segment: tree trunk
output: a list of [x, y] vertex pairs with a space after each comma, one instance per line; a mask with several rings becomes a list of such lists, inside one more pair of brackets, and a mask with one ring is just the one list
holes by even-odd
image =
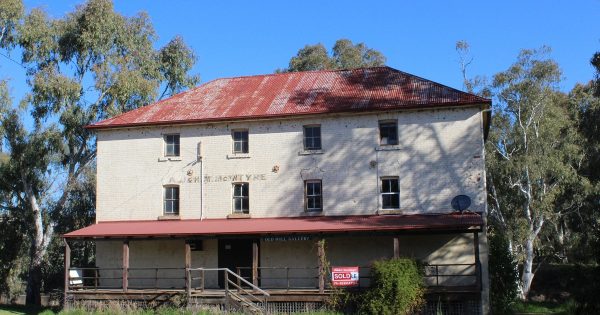
[[528, 296], [534, 276], [533, 267], [532, 269], [534, 257], [534, 238], [530, 237], [526, 240], [525, 253], [525, 258], [523, 262], [523, 269], [520, 287], [520, 297], [522, 300], [526, 300]]
[[35, 248], [37, 246], [32, 246], [32, 255], [28, 273], [26, 293], [26, 305], [41, 305], [41, 295], [42, 269], [42, 258], [35, 254], [40, 251]]
[[40, 296], [42, 277], [42, 265], [48, 246], [53, 235], [53, 224], [48, 224], [44, 229], [43, 217], [42, 210], [35, 195], [31, 185], [24, 174], [21, 174], [25, 191], [26, 197], [33, 214], [33, 236], [30, 254], [30, 261], [28, 275], [26, 294], [26, 305], [41, 305], [41, 296]]

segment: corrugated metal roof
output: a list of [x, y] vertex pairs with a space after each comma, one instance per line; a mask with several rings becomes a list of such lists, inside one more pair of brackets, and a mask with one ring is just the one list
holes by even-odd
[[441, 230], [445, 231], [460, 230], [483, 226], [483, 220], [480, 214], [474, 213], [450, 213], [448, 214], [426, 215], [388, 215], [334, 216], [271, 218], [234, 219], [177, 220], [154, 221], [124, 221], [102, 222], [63, 235], [67, 238], [126, 237], [159, 237], [233, 235], [259, 235], [305, 233], [333, 233], [379, 231], [426, 230]]
[[297, 72], [218, 79], [158, 102], [88, 126], [88, 128], [102, 128], [218, 121], [292, 116], [312, 114], [418, 108], [445, 107], [472, 104], [491, 104], [491, 100], [457, 90], [389, 67], [375, 67], [350, 70]]

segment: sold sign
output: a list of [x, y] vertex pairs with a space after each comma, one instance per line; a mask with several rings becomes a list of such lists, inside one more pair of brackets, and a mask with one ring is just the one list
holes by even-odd
[[332, 273], [331, 271], [332, 279], [332, 286], [337, 287], [357, 286], [359, 283], [359, 267], [332, 267]]

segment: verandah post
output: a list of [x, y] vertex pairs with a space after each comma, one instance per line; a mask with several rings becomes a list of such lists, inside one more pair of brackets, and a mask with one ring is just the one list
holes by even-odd
[[62, 238], [65, 246], [64, 259], [64, 267], [65, 271], [64, 278], [64, 304], [63, 304], [66, 308], [67, 304], [67, 294], [69, 289], [70, 279], [71, 253], [71, 249], [69, 244], [66, 239]]
[[317, 242], [317, 254], [318, 258], [319, 282], [319, 293], [324, 293], [325, 283], [325, 272], [326, 274], [325, 267], [325, 242], [324, 238], [320, 238]]
[[480, 261], [479, 244], [479, 237], [478, 232], [474, 232], [474, 252], [475, 258], [476, 278], [476, 284], [479, 289], [481, 289], [481, 265]]
[[191, 276], [190, 272], [191, 264], [191, 249], [190, 245], [188, 241], [185, 241], [185, 285], [187, 296], [190, 297], [191, 295]]
[[128, 280], [129, 258], [129, 240], [125, 240], [124, 242], [123, 240], [123, 245], [122, 252], [123, 250], [122, 269], [122, 288], [124, 292], [127, 292], [128, 288]]
[[254, 286], [258, 286], [258, 275], [259, 255], [259, 250], [258, 243], [259, 242], [255, 241], [252, 244], [252, 255], [253, 253], [252, 262], [252, 282]]
[[398, 258], [400, 257], [400, 246], [399, 239], [397, 236], [393, 238], [394, 251], [393, 254], [394, 255], [393, 257], [397, 259]]

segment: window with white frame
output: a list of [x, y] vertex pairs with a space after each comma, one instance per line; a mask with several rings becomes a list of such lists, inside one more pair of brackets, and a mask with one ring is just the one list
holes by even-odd
[[179, 215], [179, 186], [165, 186], [164, 189], [164, 215]]
[[165, 146], [164, 151], [164, 155], [167, 157], [176, 157], [180, 156], [180, 135], [178, 134], [166, 134], [168, 135], [164, 135], [164, 142]]
[[322, 201], [322, 180], [306, 180], [305, 183], [305, 210], [308, 212], [319, 212], [323, 210]]
[[384, 120], [386, 121], [380, 121], [379, 123], [380, 145], [398, 145], [398, 131], [397, 133], [398, 127], [396, 121]]
[[309, 125], [303, 126], [304, 132], [304, 150], [322, 150], [321, 141], [321, 129], [320, 125]]
[[248, 153], [249, 151], [248, 136], [248, 130], [233, 130], [232, 132], [233, 144], [233, 153]]
[[397, 177], [385, 177], [381, 179], [381, 185], [380, 189], [381, 199], [381, 209], [400, 209], [400, 201], [399, 178]]
[[238, 213], [249, 214], [249, 183], [233, 183], [233, 213]]

